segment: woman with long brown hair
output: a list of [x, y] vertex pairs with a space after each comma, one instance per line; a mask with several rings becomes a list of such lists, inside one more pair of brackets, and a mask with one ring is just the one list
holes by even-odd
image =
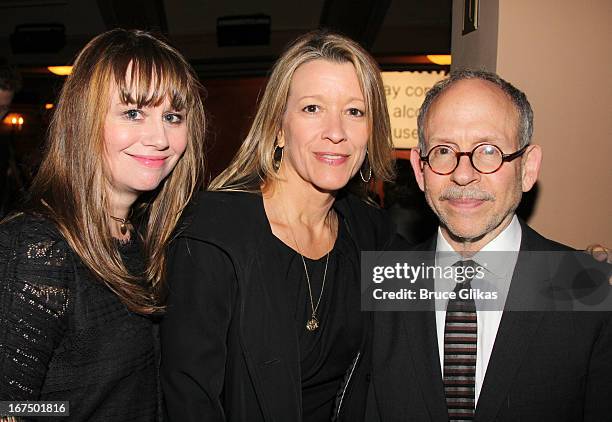
[[344, 374], [358, 356], [368, 317], [360, 312], [359, 250], [383, 249], [394, 233], [388, 219], [367, 201], [366, 188], [371, 179], [388, 180], [393, 174], [389, 118], [380, 74], [375, 60], [354, 41], [333, 33], [318, 31], [302, 36], [285, 51], [274, 66], [249, 134], [229, 167], [211, 183], [211, 191], [198, 196], [187, 214], [185, 227], [169, 253], [167, 314], [162, 323], [162, 384], [171, 421], [306, 421], [311, 422], [328, 421]]
[[202, 185], [204, 116], [200, 85], [192, 69], [179, 52], [162, 40], [146, 32], [116, 29], [95, 37], [78, 55], [71, 74], [64, 83], [49, 131], [47, 147], [23, 212], [9, 217], [0, 226], [0, 400], [69, 401], [70, 421], [155, 420], [159, 403], [152, 315], [160, 309], [157, 298], [166, 263], [164, 252], [183, 209], [195, 189]]

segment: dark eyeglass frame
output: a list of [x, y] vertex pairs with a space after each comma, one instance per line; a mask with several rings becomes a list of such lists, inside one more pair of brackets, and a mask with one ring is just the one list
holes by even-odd
[[[433, 172], [439, 175], [447, 175], [453, 173], [459, 165], [461, 156], [465, 156], [469, 157], [471, 166], [477, 171], [482, 174], [492, 174], [499, 170], [503, 165], [503, 164], [523, 155], [526, 150], [529, 146], [529, 144], [510, 154], [504, 154], [502, 150], [496, 145], [486, 143], [475, 146], [473, 150], [468, 152], [459, 152], [449, 145], [436, 145], [424, 156], [420, 156], [420, 160], [428, 165]], [[499, 165], [495, 170], [484, 172], [478, 169], [474, 164], [473, 159], [473, 155], [476, 150], [484, 146], [490, 146], [495, 148], [500, 152], [502, 159]], [[434, 170], [429, 162], [429, 156], [435, 149], [440, 147], [444, 147], [449, 149], [454, 152], [456, 159], [456, 163], [452, 170], [442, 173]]]

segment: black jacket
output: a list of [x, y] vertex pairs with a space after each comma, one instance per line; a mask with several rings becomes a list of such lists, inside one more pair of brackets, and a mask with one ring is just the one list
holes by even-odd
[[[603, 421], [612, 419], [612, 312], [504, 311], [476, 409], [475, 421]], [[361, 363], [354, 371], [354, 384], [347, 387], [347, 401], [342, 409], [340, 420], [354, 422], [364, 420], [368, 422], [448, 421], [448, 417], [439, 359], [435, 315], [433, 311], [421, 312], [373, 312], [373, 331]], [[535, 265], [519, 254], [505, 310], [519, 299], [542, 297], [533, 293], [550, 289], [564, 277], [563, 271], [552, 273], [549, 265]], [[522, 222], [521, 251], [569, 251], [567, 247], [542, 237]], [[413, 249], [421, 251], [435, 251], [435, 238]], [[604, 279], [601, 287], [610, 289]]]
[[[299, 422], [301, 418], [301, 383], [297, 336], [285, 302], [282, 288], [267, 276], [267, 270], [274, 266], [273, 255], [268, 253], [265, 246], [272, 235], [260, 195], [234, 192], [206, 192], [199, 195], [187, 212], [184, 226], [176, 244], [186, 239], [196, 239], [217, 257], [212, 263], [193, 252], [191, 262], [170, 252], [168, 313], [162, 325], [162, 382], [170, 421], [234, 421]], [[357, 250], [372, 250], [385, 247], [394, 232], [392, 225], [381, 211], [350, 195], [340, 195], [333, 206], [345, 223]], [[199, 280], [195, 268], [199, 265], [213, 265], [205, 273], [212, 274], [209, 280]], [[202, 331], [201, 317], [209, 319], [215, 330]]]

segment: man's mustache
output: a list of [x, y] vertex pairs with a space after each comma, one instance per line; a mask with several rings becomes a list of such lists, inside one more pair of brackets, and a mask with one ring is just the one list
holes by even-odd
[[439, 198], [441, 201], [448, 200], [453, 200], [470, 199], [490, 201], [494, 201], [496, 196], [488, 192], [477, 189], [471, 188], [461, 188], [452, 186], [445, 189], [441, 194]]

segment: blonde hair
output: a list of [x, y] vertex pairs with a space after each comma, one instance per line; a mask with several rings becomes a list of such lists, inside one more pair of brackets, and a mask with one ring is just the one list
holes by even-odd
[[[287, 49], [274, 66], [250, 130], [239, 150], [227, 169], [214, 179], [208, 188], [212, 190], [234, 190], [259, 191], [261, 184], [274, 180], [277, 176], [273, 166], [273, 158], [277, 135], [281, 128], [291, 82], [294, 73], [298, 67], [307, 62], [320, 59], [338, 63], [350, 63], [354, 66], [366, 104], [366, 113], [371, 134], [367, 146], [369, 164], [375, 178], [385, 181], [391, 180], [394, 175], [390, 124], [382, 81], [377, 63], [358, 43], [344, 36], [326, 31], [318, 30], [302, 35]], [[349, 183], [348, 188], [364, 198], [366, 197], [366, 186], [357, 174]]]
[[[130, 310], [141, 313], [151, 313], [161, 309], [156, 300], [165, 270], [165, 251], [181, 213], [194, 191], [201, 186], [204, 163], [203, 143], [205, 127], [205, 117], [201, 96], [201, 86], [189, 64], [178, 51], [160, 39], [144, 31], [115, 29], [100, 35], [91, 40], [78, 55], [71, 74], [64, 83], [51, 124], [44, 158], [30, 190], [30, 198], [26, 207], [49, 217], [57, 226], [69, 245], [96, 277], [110, 288]], [[106, 184], [110, 177], [104, 161], [103, 125], [110, 103], [111, 83], [116, 84], [122, 102], [135, 104], [139, 107], [161, 104], [167, 98], [175, 110], [186, 110], [188, 137], [186, 150], [174, 169], [155, 191], [142, 194], [133, 208], [143, 233], [146, 268], [144, 275], [131, 275], [121, 259], [116, 242], [111, 234]]]

